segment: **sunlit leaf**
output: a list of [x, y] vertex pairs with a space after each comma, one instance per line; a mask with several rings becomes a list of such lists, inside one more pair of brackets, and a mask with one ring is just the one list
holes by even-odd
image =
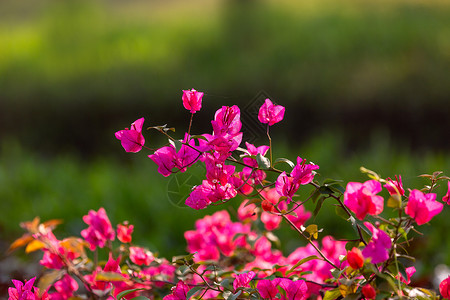
[[340, 289], [336, 288], [335, 289], [326, 291], [324, 296], [323, 299], [324, 300], [334, 300], [340, 297], [341, 295]]
[[121, 300], [123, 299], [120, 299], [127, 295], [134, 292], [142, 290], [146, 290], [142, 288], [136, 288], [134, 289], [126, 290], [121, 292], [117, 295], [116, 299]]
[[127, 279], [121, 275], [123, 274], [112, 272], [100, 272], [96, 274], [95, 280], [100, 281], [105, 281], [109, 282], [114, 281], [124, 281]]
[[284, 163], [288, 164], [291, 168], [294, 168], [295, 166], [295, 164], [291, 161], [289, 159], [283, 158], [277, 158], [274, 163], [274, 165], [280, 163]]
[[57, 281], [65, 274], [65, 270], [63, 269], [61, 270], [51, 270], [45, 273], [41, 276], [37, 285], [38, 289], [43, 292], [47, 290], [51, 285]]
[[25, 251], [26, 253], [30, 253], [41, 249], [45, 247], [45, 244], [38, 240], [35, 239], [29, 243], [28, 244], [25, 249]]
[[290, 269], [287, 273], [287, 275], [294, 271], [296, 268], [303, 264], [307, 262], [315, 259], [319, 259], [316, 255], [312, 255], [304, 258], [299, 261], [293, 266]]
[[188, 300], [197, 293], [204, 288], [200, 286], [195, 286], [197, 287], [194, 287], [187, 292], [186, 296], [186, 300]]

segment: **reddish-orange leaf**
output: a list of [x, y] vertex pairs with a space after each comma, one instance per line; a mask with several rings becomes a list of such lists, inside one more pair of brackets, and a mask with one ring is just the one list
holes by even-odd
[[34, 240], [34, 239], [31, 234], [27, 233], [26, 232], [23, 236], [18, 239], [15, 240], [11, 245], [8, 250], [9, 253], [17, 249], [18, 248], [22, 247]]

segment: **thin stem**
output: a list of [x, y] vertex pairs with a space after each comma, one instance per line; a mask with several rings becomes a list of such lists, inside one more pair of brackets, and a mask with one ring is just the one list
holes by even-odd
[[188, 130], [188, 135], [190, 135], [191, 127], [193, 121], [193, 117], [194, 113], [191, 113], [191, 114]]
[[268, 123], [267, 128], [267, 136], [269, 140], [269, 145], [270, 161], [270, 166], [274, 165], [272, 164], [273, 161], [272, 156], [273, 158], [272, 145], [272, 140], [269, 133], [269, 127], [270, 127]]

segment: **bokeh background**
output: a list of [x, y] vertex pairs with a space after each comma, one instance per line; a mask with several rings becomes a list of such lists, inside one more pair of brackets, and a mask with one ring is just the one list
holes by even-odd
[[[76, 235], [86, 226], [81, 219], [90, 209], [105, 207], [113, 224], [126, 220], [135, 225], [134, 241], [168, 258], [185, 251], [183, 231], [193, 228], [195, 219], [218, 209], [212, 208], [197, 212], [179, 205], [179, 200], [168, 196], [168, 190], [186, 196], [188, 186], [174, 187], [173, 178], [164, 178], [156, 173], [156, 166], [145, 156], [151, 153], [126, 154], [113, 134], [141, 116], [146, 118], [146, 126], [167, 124], [176, 128], [181, 139], [190, 117], [181, 104], [181, 90], [193, 88], [205, 92], [202, 111], [196, 114], [192, 131], [198, 133], [211, 132], [210, 121], [215, 111], [223, 105], [239, 104], [252, 128], [244, 138], [258, 144], [267, 143], [265, 135], [251, 119], [257, 103], [266, 97], [286, 107], [285, 120], [273, 127], [274, 155], [294, 158], [299, 155], [320, 165], [320, 179], [367, 180], [359, 170], [362, 165], [388, 178], [401, 173], [406, 187], [420, 188], [428, 182], [416, 175], [438, 171], [450, 172], [450, 3], [446, 0], [325, 0], [305, 1], [283, 0], [146, 0], [109, 1], [1, 0], [0, 5], [0, 216], [0, 277], [3, 292], [11, 277], [20, 278], [40, 270], [18, 252], [14, 257], [5, 254], [8, 245], [22, 233], [18, 223], [39, 216], [44, 220], [60, 218], [65, 222], [56, 232], [57, 236]], [[435, 267], [440, 264], [450, 265], [449, 213], [447, 208], [431, 224], [420, 227], [424, 234], [411, 245], [411, 253], [422, 257], [416, 263], [417, 273], [414, 278], [417, 284], [430, 286]], [[332, 203], [326, 203], [315, 221], [325, 229], [323, 233], [343, 237], [353, 233], [346, 223], [328, 216], [334, 213]], [[282, 248], [285, 253], [304, 243], [285, 227], [277, 232], [286, 242]], [[165, 142], [156, 132], [148, 131], [145, 135], [148, 147], [157, 148]], [[198, 169], [181, 179], [190, 182], [201, 177], [202, 169]], [[220, 208], [234, 212], [238, 201]], [[437, 191], [439, 200], [447, 190], [444, 183]]]

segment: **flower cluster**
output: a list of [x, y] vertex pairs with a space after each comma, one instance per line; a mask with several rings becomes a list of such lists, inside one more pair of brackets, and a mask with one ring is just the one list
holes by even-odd
[[[185, 232], [188, 254], [175, 257], [170, 261], [147, 249], [134, 244], [132, 237], [134, 226], [125, 221], [113, 227], [104, 209], [90, 210], [83, 220], [87, 226], [78, 237], [59, 239], [52, 233], [58, 221], [40, 222], [39, 218], [22, 225], [28, 232], [11, 245], [11, 250], [26, 245], [26, 252], [41, 250], [43, 254], [40, 264], [47, 270], [40, 278], [36, 288], [34, 278], [24, 282], [13, 280], [14, 287], [9, 288], [9, 299], [66, 299], [77, 298], [106, 299], [157, 299], [173, 300], [202, 299], [397, 299], [405, 298], [437, 299], [435, 291], [411, 286], [411, 277], [415, 271], [414, 265], [405, 266], [404, 258], [410, 258], [406, 249], [417, 227], [429, 222], [449, 203], [450, 179], [439, 172], [422, 176], [432, 181], [422, 189], [404, 189], [401, 175], [385, 179], [372, 171], [362, 168], [363, 172], [368, 173], [370, 180], [363, 182], [349, 182], [345, 188], [337, 181], [329, 179], [318, 181], [315, 175], [320, 166], [298, 156], [294, 162], [285, 158], [274, 159], [270, 128], [284, 119], [285, 108], [266, 99], [259, 109], [258, 120], [267, 126], [268, 145], [254, 145], [247, 142], [241, 146], [244, 139], [239, 106], [221, 106], [213, 116], [210, 133], [191, 134], [193, 116], [201, 109], [204, 93], [192, 89], [183, 91], [182, 105], [192, 114], [188, 129], [180, 140], [171, 136], [166, 126], [149, 126], [167, 137], [168, 143], [154, 151], [147, 147], [142, 132], [144, 118], [137, 119], [130, 127], [115, 133], [126, 152], [139, 152], [144, 148], [153, 152], [147, 156], [158, 166], [158, 172], [166, 178], [178, 172], [186, 172], [195, 164], [204, 165], [204, 178], [194, 186], [185, 201], [186, 205], [196, 210], [225, 203], [240, 196], [235, 222], [226, 210], [221, 210], [196, 221], [194, 229]], [[322, 233], [327, 231], [313, 222], [323, 205], [336, 205], [336, 210], [355, 231], [354, 238], [342, 240]], [[279, 248], [279, 240], [274, 231], [284, 223], [298, 234], [304, 244], [285, 254]], [[434, 190], [440, 181], [448, 181], [448, 193], [439, 200]], [[438, 287], [442, 297], [449, 298], [448, 277]], [[383, 218], [385, 206], [391, 208], [396, 217]], [[98, 248], [108, 256], [98, 261]], [[313, 212], [306, 210], [305, 204], [316, 206]], [[388, 196], [386, 206], [384, 195]]]

